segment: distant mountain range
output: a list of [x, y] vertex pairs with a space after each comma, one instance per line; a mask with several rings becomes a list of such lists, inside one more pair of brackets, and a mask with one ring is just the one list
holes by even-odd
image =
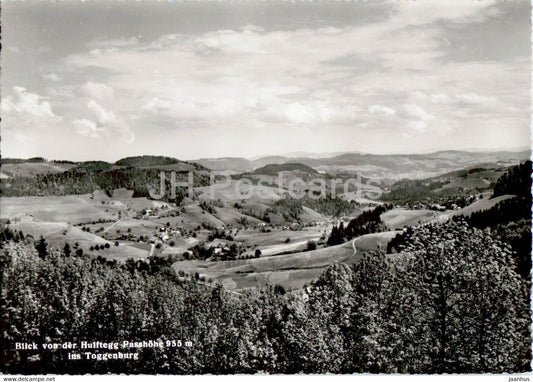
[[419, 179], [437, 176], [453, 171], [474, 167], [501, 168], [517, 164], [530, 158], [531, 152], [527, 150], [519, 151], [496, 151], [492, 152], [448, 150], [425, 154], [397, 154], [383, 155], [354, 152], [333, 155], [329, 157], [324, 154], [309, 156], [269, 156], [253, 159], [235, 157], [223, 158], [207, 158], [189, 161], [183, 161], [173, 158], [158, 156], [144, 156], [124, 158], [114, 163], [109, 163], [100, 161], [82, 162], [58, 161], [47, 161], [43, 158], [18, 159], [2, 158], [1, 178], [17, 176], [32, 176], [38, 174], [57, 173], [69, 170], [78, 172], [97, 169], [106, 170], [125, 168], [154, 169], [183, 172], [190, 171], [226, 171], [232, 174], [254, 173], [272, 174], [282, 171], [303, 171], [310, 174], [315, 172], [332, 175], [360, 175], [367, 178], [375, 178], [384, 180]]
[[268, 156], [256, 159], [234, 158], [207, 158], [190, 161], [201, 165], [212, 170], [236, 173], [251, 172], [267, 165], [297, 163], [310, 167], [318, 172], [332, 174], [352, 174], [359, 173], [363, 176], [390, 179], [399, 179], [406, 178], [417, 179], [440, 175], [448, 172], [470, 167], [485, 166], [503, 167], [515, 164], [530, 158], [530, 150], [516, 151], [475, 152], [471, 151], [447, 150], [426, 154], [399, 154], [383, 155], [359, 153], [346, 153], [330, 157], [284, 156]]

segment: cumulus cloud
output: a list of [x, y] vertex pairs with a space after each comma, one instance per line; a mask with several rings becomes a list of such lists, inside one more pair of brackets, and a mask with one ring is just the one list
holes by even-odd
[[397, 112], [394, 109], [384, 106], [376, 104], [372, 105], [371, 104], [368, 108], [368, 111], [372, 114], [380, 114], [389, 115], [393, 115]]
[[157, 97], [153, 97], [145, 103], [143, 104], [142, 109], [153, 113], [157, 113], [162, 111], [166, 111], [170, 110], [172, 106], [171, 102], [167, 100], [163, 100]]
[[107, 124], [113, 123], [117, 121], [117, 119], [115, 115], [112, 111], [108, 111], [105, 109], [100, 105], [93, 100], [90, 100], [87, 106], [93, 113], [96, 117], [99, 123], [106, 125]]
[[315, 121], [316, 117], [312, 110], [309, 106], [296, 102], [290, 104], [286, 109], [286, 116], [289, 121], [297, 124], [306, 123], [312, 123]]
[[[450, 52], [458, 48], [447, 30], [462, 31], [466, 24], [482, 22], [498, 15], [490, 1], [463, 1], [460, 6], [444, 1], [420, 1], [413, 2], [385, 2], [386, 11], [379, 18], [320, 27], [312, 22], [284, 27], [279, 30], [244, 24], [229, 24], [225, 30], [194, 31], [156, 36], [151, 40], [125, 33], [125, 39], [86, 42], [87, 51], [70, 55], [62, 60], [63, 70], [83, 73], [77, 77], [92, 79], [82, 84], [71, 83], [47, 93], [65, 102], [60, 110], [67, 110], [77, 133], [87, 137], [132, 142], [134, 130], [139, 139], [151, 139], [148, 129], [160, 129], [168, 136], [176, 137], [188, 128], [187, 137], [224, 136], [238, 136], [247, 147], [274, 147], [282, 137], [303, 136], [301, 129], [309, 129], [303, 140], [314, 145], [311, 149], [321, 148], [326, 139], [318, 139], [334, 131], [343, 141], [376, 142], [379, 147], [385, 147], [384, 140], [395, 141], [403, 135], [422, 137], [426, 133], [427, 141], [432, 143], [434, 132], [447, 131], [455, 140], [476, 117], [476, 126], [484, 126], [492, 116], [503, 123], [510, 117], [517, 126], [518, 115], [528, 107], [528, 93], [513, 91], [528, 88], [524, 83], [524, 69], [529, 70], [529, 59], [523, 63], [475, 60], [457, 60]], [[70, 76], [57, 69], [61, 86]], [[208, 147], [204, 141], [197, 141], [187, 147]], [[75, 93], [76, 97], [61, 96], [61, 89]]]
[[[365, 70], [359, 73], [360, 63], [352, 65], [350, 60], [342, 60], [343, 57], [371, 57], [383, 67], [394, 67], [396, 71], [412, 67], [412, 62], [417, 62], [428, 77], [435, 78], [434, 71], [427, 71], [434, 57], [440, 54], [433, 51], [437, 46], [433, 32], [408, 36], [410, 43], [405, 45], [404, 24], [393, 22], [358, 26], [268, 31], [252, 26], [247, 26], [241, 29], [212, 31], [197, 35], [166, 35], [140, 45], [108, 49], [96, 49], [85, 55], [74, 55], [68, 58], [68, 64], [80, 67], [96, 67], [111, 71], [121, 68], [121, 75], [111, 79], [107, 86], [122, 93], [139, 94], [139, 107], [131, 112], [139, 122], [146, 118], [154, 123], [159, 115], [163, 126], [173, 127], [166, 121], [203, 121], [203, 125], [235, 127], [236, 121], [243, 126], [267, 127], [271, 128], [331, 126], [355, 126], [364, 115], [359, 111], [364, 107], [370, 117], [386, 116], [398, 119], [397, 111], [389, 106], [382, 106], [376, 90], [390, 89], [388, 97], [403, 97], [400, 93], [413, 83], [404, 84], [396, 72], [377, 73]], [[98, 101], [97, 91], [85, 91]], [[379, 49], [367, 41], [380, 41]], [[362, 98], [371, 107], [361, 106]]]
[[2, 99], [1, 108], [3, 115], [12, 113], [24, 116], [30, 116], [42, 119], [53, 119], [58, 117], [52, 111], [50, 103], [47, 101], [41, 101], [42, 97], [34, 93], [28, 92], [24, 87], [14, 86], [13, 88], [14, 96], [9, 96]]
[[491, 102], [495, 101], [495, 97], [489, 96], [491, 97], [479, 95], [475, 93], [468, 93], [466, 94], [461, 94], [457, 95], [457, 99], [463, 102], [475, 104], [482, 104]]
[[91, 98], [95, 98], [101, 100], [106, 100], [108, 101], [114, 99], [114, 90], [109, 86], [105, 84], [88, 81], [81, 87], [84, 93]]
[[58, 131], [63, 119], [53, 111], [50, 103], [38, 94], [30, 91], [23, 87], [14, 86], [9, 93], [7, 89], [3, 90], [4, 95], [1, 101], [2, 133], [3, 151], [6, 156], [30, 157], [37, 154], [42, 155], [38, 148], [43, 146], [50, 145], [49, 141]]
[[44, 74], [42, 77], [47, 80], [54, 81], [52, 82], [56, 82], [60, 81], [60, 77], [55, 73], [51, 73], [47, 74]]
[[[132, 116], [132, 121], [171, 130], [178, 126], [217, 129], [243, 135], [247, 128], [269, 129], [273, 137], [290, 129], [306, 128], [310, 130], [344, 128], [350, 131], [387, 131], [391, 137], [402, 129], [420, 134], [430, 131], [448, 131], [460, 129], [465, 118], [454, 114], [458, 106], [464, 109], [462, 114], [472, 116], [480, 112], [474, 102], [484, 100], [473, 95], [483, 94], [478, 89], [493, 87], [493, 81], [519, 83], [510, 77], [508, 66], [493, 62], [443, 62], [442, 30], [426, 21], [472, 19], [478, 12], [489, 18], [486, 5], [472, 5], [462, 11], [443, 3], [436, 6], [440, 14], [407, 5], [398, 8], [388, 21], [343, 27], [267, 31], [250, 26], [239, 29], [212, 31], [196, 35], [172, 34], [130, 46], [96, 49], [87, 54], [70, 56], [66, 62], [78, 68], [97, 67], [112, 73], [120, 66], [120, 76], [111, 76], [107, 85], [86, 93], [101, 104], [98, 94], [114, 89], [130, 98], [121, 104], [119, 98], [115, 96], [114, 109]], [[111, 118], [92, 106], [105, 119]], [[412, 27], [420, 28], [421, 33], [413, 33]], [[411, 19], [402, 19], [407, 13]]]
[[405, 117], [410, 118], [421, 121], [427, 121], [435, 118], [434, 117], [434, 116], [426, 112], [423, 108], [418, 105], [414, 104], [404, 104], [402, 110], [403, 108], [403, 113]]
[[133, 143], [135, 139], [135, 136], [126, 122], [119, 118], [117, 118], [114, 112], [106, 109], [93, 100], [90, 100], [87, 107], [93, 114], [96, 119], [96, 122], [85, 118], [74, 120], [74, 126], [77, 133], [92, 138], [104, 138], [106, 137], [117, 138], [126, 143]]
[[96, 123], [90, 120], [86, 119], [80, 119], [74, 121], [74, 125], [77, 133], [84, 136], [92, 138], [97, 138], [108, 137], [109, 135], [106, 129], [97, 127]]

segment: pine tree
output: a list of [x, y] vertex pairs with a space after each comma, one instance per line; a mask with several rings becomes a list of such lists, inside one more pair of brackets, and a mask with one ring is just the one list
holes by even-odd
[[35, 248], [37, 251], [40, 258], [45, 259], [48, 253], [47, 246], [48, 248], [48, 244], [46, 241], [43, 237], [44, 236], [40, 236], [40, 238], [35, 245]]
[[66, 242], [63, 248], [63, 252], [66, 257], [69, 257], [71, 254], [71, 249], [69, 244], [67, 243]]

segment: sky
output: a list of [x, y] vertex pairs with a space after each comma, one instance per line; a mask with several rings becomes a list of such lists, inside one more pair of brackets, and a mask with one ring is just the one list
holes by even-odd
[[164, 155], [186, 160], [208, 157], [252, 157], [300, 152], [316, 153], [357, 151], [382, 154], [428, 152], [451, 149], [497, 150], [530, 147], [531, 87], [531, 34], [529, 1], [420, 0], [414, 1], [238, 1], [126, 2], [90, 1], [2, 2], [1, 143], [2, 156], [23, 158], [41, 156], [51, 159], [115, 161], [123, 157], [138, 155]]

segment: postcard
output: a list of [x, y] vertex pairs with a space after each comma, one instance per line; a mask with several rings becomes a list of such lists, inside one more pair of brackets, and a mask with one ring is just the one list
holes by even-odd
[[507, 375], [520, 379], [531, 372], [531, 4], [527, 1], [464, 0], [370, 1], [88, 1], [2, 1], [0, 227], [2, 331], [0, 366], [3, 375], [327, 375], [412, 374]]

